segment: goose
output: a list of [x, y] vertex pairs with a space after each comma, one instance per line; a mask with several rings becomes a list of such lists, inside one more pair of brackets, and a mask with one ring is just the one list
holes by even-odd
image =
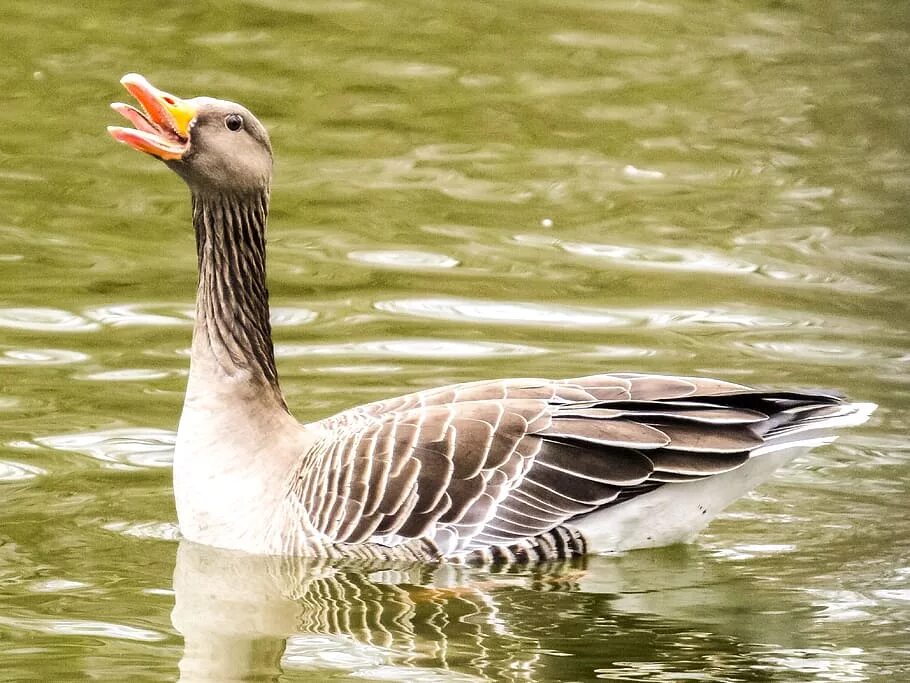
[[725, 507], [748, 492], [797, 454], [833, 440], [832, 429], [862, 424], [877, 406], [871, 403], [852, 403], [835, 393], [758, 389], [718, 379], [621, 372], [562, 379], [519, 378], [478, 381], [433, 388], [355, 407], [304, 425], [291, 416], [279, 385], [271, 335], [266, 277], [266, 232], [273, 158], [268, 132], [246, 107], [207, 96], [184, 100], [158, 89], [139, 74], [128, 74], [120, 81], [142, 108], [120, 103], [110, 105], [133, 125], [107, 128], [113, 139], [163, 161], [189, 186], [198, 260], [198, 279], [189, 376], [175, 444], [173, 486], [181, 535], [196, 543], [264, 555], [440, 562], [532, 562], [689, 542]]

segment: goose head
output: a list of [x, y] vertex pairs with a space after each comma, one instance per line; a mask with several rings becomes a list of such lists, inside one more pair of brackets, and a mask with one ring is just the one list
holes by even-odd
[[109, 126], [108, 131], [115, 140], [160, 159], [182, 178], [194, 193], [246, 194], [269, 188], [272, 170], [272, 150], [267, 130], [247, 108], [234, 102], [206, 97], [182, 99], [156, 88], [140, 74], [131, 73], [121, 78], [121, 83], [139, 103], [141, 109], [122, 103], [111, 104], [112, 108], [130, 121], [134, 127]]

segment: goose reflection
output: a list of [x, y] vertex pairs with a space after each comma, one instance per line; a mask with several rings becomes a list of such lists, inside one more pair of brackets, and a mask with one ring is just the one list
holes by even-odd
[[740, 562], [719, 561], [698, 548], [680, 547], [609, 557], [594, 556], [549, 564], [478, 568], [446, 564], [365, 563], [254, 556], [180, 542], [174, 578], [175, 604], [171, 620], [186, 642], [180, 666], [181, 682], [364, 679], [406, 681], [505, 681], [582, 680], [599, 674], [648, 678], [666, 664], [681, 675], [677, 668], [691, 666], [693, 676], [705, 673], [697, 652], [711, 660], [710, 668], [719, 678], [747, 670], [763, 671], [776, 665], [767, 658], [800, 645], [800, 634], [812, 625], [812, 611], [804, 595], [780, 589], [752, 573], [751, 563], [773, 562], [773, 557]]
[[526, 583], [530, 574], [546, 585], [559, 586], [562, 581], [572, 581], [580, 560], [526, 571], [522, 576], [484, 574], [475, 577], [471, 568], [448, 565], [333, 563], [295, 558], [259, 557], [182, 542], [179, 547], [174, 577], [175, 604], [171, 620], [186, 642], [180, 668], [181, 682], [275, 680], [288, 669], [305, 670], [315, 677], [366, 669], [388, 680], [533, 680], [540, 645], [537, 640], [516, 634], [502, 617], [499, 592], [518, 581]]

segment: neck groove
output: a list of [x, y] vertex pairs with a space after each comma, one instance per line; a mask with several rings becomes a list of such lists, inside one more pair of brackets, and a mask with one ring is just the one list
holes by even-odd
[[261, 383], [270, 388], [281, 398], [272, 342], [266, 276], [265, 234], [268, 212], [268, 189], [244, 194], [209, 194], [193, 193], [192, 204], [199, 272], [192, 360], [214, 361], [225, 376], [234, 377], [245, 372], [253, 382]]

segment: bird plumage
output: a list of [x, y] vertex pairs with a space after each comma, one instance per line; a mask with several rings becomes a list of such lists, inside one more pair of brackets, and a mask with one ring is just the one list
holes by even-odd
[[612, 506], [624, 505], [665, 485], [679, 486], [741, 468], [755, 451], [790, 429], [845, 412], [845, 405], [838, 397], [794, 392], [764, 392], [717, 380], [620, 373], [563, 380], [519, 379], [476, 382], [427, 390], [354, 408], [311, 425], [331, 436], [302, 461], [294, 493], [309, 512], [315, 529], [336, 544], [378, 543], [391, 548], [415, 538], [431, 539], [441, 555], [471, 558], [532, 547], [538, 559], [567, 553], [557, 548], [550, 553], [528, 541], [561, 527], [572, 533], [586, 516]]
[[157, 90], [139, 75], [128, 75], [123, 81], [146, 111], [115, 104], [139, 129], [111, 128], [114, 138], [164, 160], [190, 186], [200, 271], [189, 380], [174, 458], [175, 495], [182, 534], [196, 542], [266, 554], [474, 560], [533, 560], [629, 549], [688, 540], [722, 509], [800, 451], [830, 440], [829, 429], [863, 422], [875, 407], [819, 392], [763, 391], [714, 379], [626, 373], [601, 374], [564, 380], [518, 379], [473, 382], [422, 391], [353, 408], [305, 426], [290, 417], [279, 386], [272, 345], [265, 274], [265, 234], [273, 153], [264, 127], [241, 105], [205, 98], [184, 101]]

